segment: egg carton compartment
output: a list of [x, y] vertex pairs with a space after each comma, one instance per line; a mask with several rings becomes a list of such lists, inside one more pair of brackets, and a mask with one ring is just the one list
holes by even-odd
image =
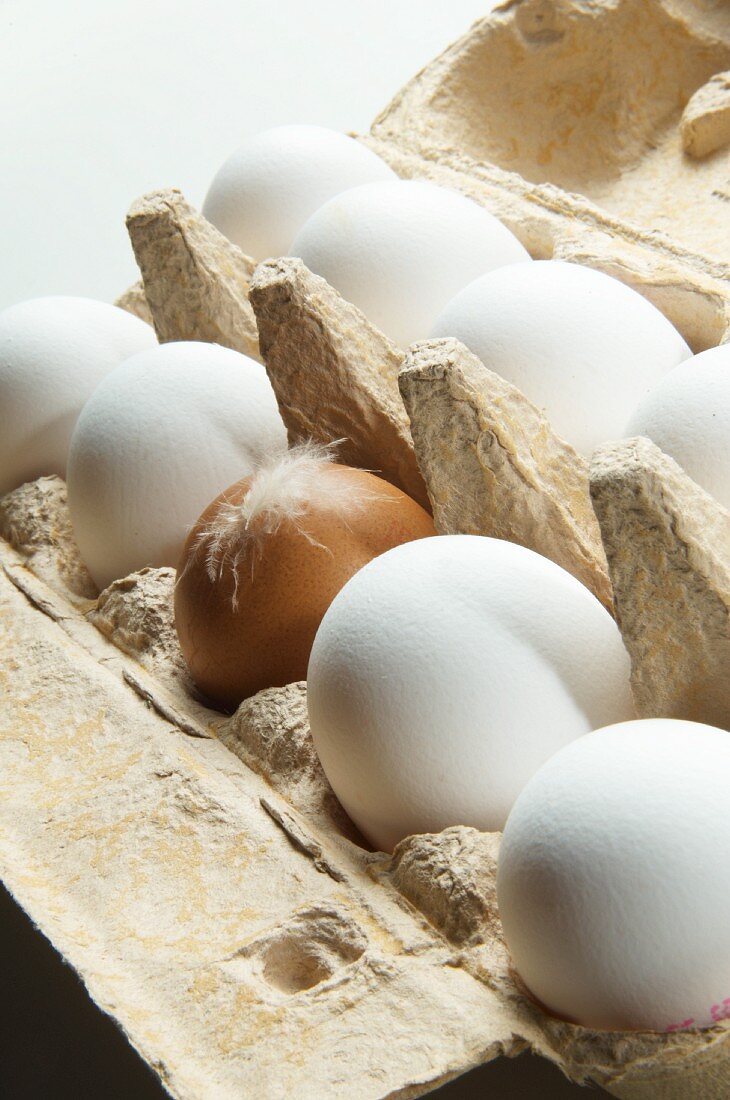
[[[226, 716], [205, 706], [188, 679], [173, 626], [171, 569], [144, 569], [97, 592], [74, 545], [62, 480], [44, 477], [0, 499], [0, 659], [8, 700], [1, 719], [5, 828], [0, 839], [6, 883], [175, 1096], [417, 1096], [495, 1056], [533, 1050], [557, 1063], [575, 1082], [596, 1082], [619, 1097], [724, 1098], [730, 1089], [730, 1020], [698, 1033], [601, 1033], [551, 1018], [525, 996], [511, 971], [494, 899], [498, 837], [461, 826], [403, 840], [391, 856], [368, 850], [325, 780], [308, 730], [304, 684], [267, 689]], [[438, 531], [491, 534], [535, 549], [572, 572], [615, 612], [632, 659], [632, 683], [639, 714], [688, 717], [730, 728], [730, 515], [646, 439], [606, 444], [590, 463], [562, 441], [536, 406], [453, 340], [426, 341], [404, 352], [300, 261], [284, 258], [258, 265], [228, 242], [174, 190], [136, 201], [127, 220], [142, 279], [119, 303], [153, 323], [159, 338], [215, 341], [265, 361], [291, 441], [344, 439], [341, 460], [377, 471], [433, 510]], [[375, 124], [369, 141], [400, 172], [459, 187], [501, 217], [536, 256], [563, 256], [617, 275], [656, 302], [697, 350], [728, 335], [728, 282], [716, 249], [707, 245], [707, 218], [722, 229], [724, 208], [705, 185], [727, 156], [727, 147], [705, 148], [724, 134], [722, 86], [711, 78], [730, 64], [728, 10], [714, 3], [522, 2], [505, 4], [411, 82]], [[684, 131], [695, 133], [693, 161], [682, 159], [682, 180], [651, 196], [650, 170], [661, 178]], [[653, 220], [674, 185], [683, 205], [666, 236], [641, 227], [649, 201]], [[538, 107], [511, 162], [500, 139]], [[560, 99], [562, 85], [580, 89], [585, 73], [595, 74], [592, 93]], [[536, 143], [542, 134], [555, 134], [555, 149], [541, 167]], [[621, 62], [616, 59], [630, 24], [641, 31]], [[613, 138], [630, 122], [633, 136], [613, 156]], [[636, 202], [621, 182], [637, 168]], [[573, 137], [557, 124], [578, 115]]]

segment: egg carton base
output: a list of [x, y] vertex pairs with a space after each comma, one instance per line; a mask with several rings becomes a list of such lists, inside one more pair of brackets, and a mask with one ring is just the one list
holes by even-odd
[[[175, 725], [163, 691], [56, 593], [32, 576], [3, 543], [0, 582], [3, 676], [12, 684], [3, 712], [2, 878], [13, 895], [79, 974], [100, 1007], [114, 1017], [172, 1094], [181, 1097], [277, 1097], [288, 1091], [310, 1097], [418, 1095], [515, 1043], [497, 1008], [496, 994], [454, 962], [453, 948], [366, 872], [369, 854], [314, 832], [271, 787], [193, 720]], [[426, 1046], [418, 1040], [425, 1030], [432, 1038]]]
[[[512, 980], [496, 913], [494, 885], [498, 836], [460, 827], [402, 842], [392, 857], [360, 848], [328, 802], [322, 776], [313, 775], [302, 685], [260, 693], [227, 719], [193, 697], [175, 658], [171, 570], [145, 570], [113, 584], [95, 600], [71, 596], [58, 563], [74, 556], [63, 538], [65, 498], [59, 479], [41, 479], [45, 509], [31, 539], [21, 502], [37, 517], [38, 482], [0, 500], [0, 520], [11, 511], [24, 552], [0, 541], [0, 664], [10, 691], [0, 724], [3, 747], [2, 852], [3, 880], [22, 906], [81, 976], [97, 1003], [114, 1017], [172, 1094], [182, 1097], [278, 1095], [379, 1097], [420, 1095], [500, 1054], [514, 1055], [528, 1048], [556, 1062], [574, 1081], [594, 1081], [620, 1097], [724, 1097], [730, 1082], [729, 1027], [675, 1035], [597, 1033], [549, 1018], [527, 1000]], [[32, 570], [37, 559], [54, 582], [52, 588]], [[300, 747], [285, 752], [297, 727]], [[722, 1083], [719, 1092], [708, 1089], [708, 1076]]]

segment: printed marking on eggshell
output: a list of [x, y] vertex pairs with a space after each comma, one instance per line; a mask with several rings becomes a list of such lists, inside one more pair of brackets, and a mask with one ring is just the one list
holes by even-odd
[[[708, 1014], [713, 1023], [721, 1023], [722, 1021], [730, 1019], [730, 997], [722, 999], [722, 1002], [714, 1004], [711, 1006]], [[664, 1029], [667, 1032], [674, 1032], [688, 1029], [696, 1025], [696, 1021], [694, 1017], [690, 1017], [680, 1022], [671, 1024]]]

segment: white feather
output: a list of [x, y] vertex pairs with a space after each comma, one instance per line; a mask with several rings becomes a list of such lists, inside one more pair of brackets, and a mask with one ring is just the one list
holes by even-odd
[[337, 447], [342, 441], [326, 445], [308, 441], [294, 447], [259, 468], [254, 475], [245, 498], [239, 503], [223, 502], [212, 519], [199, 534], [191, 559], [204, 549], [206, 570], [212, 583], [220, 580], [226, 567], [230, 567], [234, 577], [233, 608], [238, 606], [239, 569], [245, 557], [250, 557], [252, 573], [256, 558], [262, 553], [266, 539], [277, 532], [284, 522], [292, 524], [300, 534], [314, 545], [321, 546], [307, 530], [302, 521], [309, 507], [313, 504], [345, 513], [361, 512], [370, 501], [391, 499], [364, 486], [354, 486], [350, 479], [322, 478], [322, 470], [335, 460]]

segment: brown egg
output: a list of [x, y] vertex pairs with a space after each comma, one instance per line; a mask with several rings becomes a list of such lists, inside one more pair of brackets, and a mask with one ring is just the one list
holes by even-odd
[[365, 471], [335, 464], [326, 450], [308, 444], [287, 453], [282, 459], [228, 488], [205, 510], [188, 536], [179, 566], [175, 592], [175, 618], [180, 644], [194, 682], [208, 699], [229, 710], [260, 689], [305, 679], [311, 647], [324, 612], [348, 579], [371, 559], [400, 544], [436, 534], [431, 517], [419, 504], [391, 484]]

